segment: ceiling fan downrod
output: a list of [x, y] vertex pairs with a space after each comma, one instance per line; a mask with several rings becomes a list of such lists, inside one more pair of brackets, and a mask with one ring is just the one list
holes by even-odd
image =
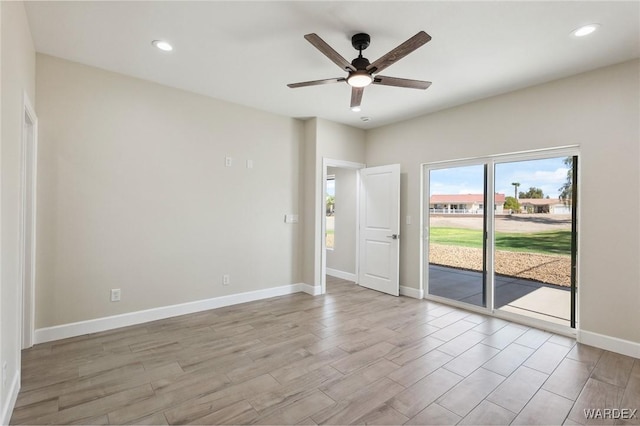
[[351, 64], [358, 70], [361, 71], [366, 70], [370, 63], [368, 59], [362, 56], [362, 51], [366, 49], [370, 44], [370, 35], [363, 33], [359, 33], [352, 36], [352, 45], [355, 49], [359, 51], [359, 56], [353, 60]]

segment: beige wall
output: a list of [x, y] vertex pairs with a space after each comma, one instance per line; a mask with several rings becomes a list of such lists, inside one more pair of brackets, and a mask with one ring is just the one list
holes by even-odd
[[[284, 224], [285, 213], [300, 214], [300, 158], [304, 134], [302, 122], [51, 57], [37, 54], [38, 115], [40, 122], [40, 142], [38, 188], [37, 328], [39, 328], [300, 282], [299, 224]], [[110, 288], [122, 289], [122, 301], [115, 303], [109, 301]], [[231, 274], [231, 285], [222, 286], [222, 274]], [[233, 167], [225, 167], [225, 156], [233, 157]], [[249, 158], [255, 163], [251, 170], [244, 166]]]
[[328, 167], [328, 174], [332, 174], [336, 177], [334, 181], [335, 187], [336, 213], [333, 217], [335, 229], [334, 232], [334, 246], [333, 250], [327, 249], [326, 256], [326, 267], [331, 269], [350, 274], [355, 274], [356, 256], [356, 227], [357, 223], [356, 218], [358, 200], [357, 199], [357, 171], [353, 169], [349, 169], [336, 167]]
[[[639, 84], [640, 62], [636, 60], [465, 105], [370, 131], [367, 135], [367, 164], [371, 166], [398, 162], [402, 167], [401, 215], [415, 218], [412, 225], [402, 225], [401, 258], [401, 285], [418, 288], [420, 284], [419, 270], [420, 224], [420, 176], [422, 163], [578, 144], [580, 148], [580, 245], [579, 312], [582, 329], [588, 331], [640, 343], [640, 271], [638, 267], [640, 256], [640, 202], [639, 145], [640, 135]], [[603, 200], [618, 200], [610, 204], [603, 204]]]
[[364, 163], [366, 147], [365, 142], [366, 138], [366, 134], [364, 130], [337, 123], [322, 119], [317, 119], [317, 131], [318, 145], [317, 152], [320, 160], [319, 164], [322, 165], [322, 158], [327, 158], [335, 160], [348, 161], [360, 163]]
[[365, 131], [319, 118], [315, 118], [305, 122], [305, 185], [305, 219], [304, 230], [305, 234], [304, 251], [304, 280], [306, 284], [317, 286], [321, 285], [321, 271], [320, 267], [321, 251], [321, 242], [316, 237], [321, 235], [322, 221], [324, 217], [323, 204], [324, 195], [322, 192], [323, 158], [360, 163], [364, 163], [365, 153]]
[[319, 267], [319, 259], [316, 255], [316, 229], [315, 225], [316, 219], [316, 189], [317, 185], [316, 180], [315, 173], [312, 172], [315, 168], [317, 153], [316, 154], [317, 138], [317, 124], [318, 120], [315, 118], [304, 121], [304, 135], [303, 164], [304, 176], [303, 183], [304, 189], [303, 202], [303, 214], [301, 222], [303, 237], [303, 245], [302, 249], [303, 257], [303, 282], [310, 285], [315, 285], [315, 272]]
[[[35, 52], [24, 8], [22, 2], [0, 2], [1, 26], [1, 154], [1, 266], [0, 311], [1, 322], [0, 333], [0, 367], [7, 363], [7, 382], [5, 387], [0, 382], [0, 398], [2, 415], [5, 415], [13, 391], [17, 392], [17, 388], [12, 389], [12, 385], [20, 385], [17, 381], [20, 367], [21, 325], [21, 310], [20, 305], [22, 288], [19, 261], [19, 233], [21, 201], [21, 189], [20, 185], [22, 132], [24, 109], [23, 97], [25, 92], [33, 104], [35, 100]], [[0, 422], [9, 419], [0, 418]]]

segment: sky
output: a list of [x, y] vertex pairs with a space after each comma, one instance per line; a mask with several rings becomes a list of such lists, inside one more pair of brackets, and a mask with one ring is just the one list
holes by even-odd
[[[558, 198], [560, 188], [566, 180], [567, 168], [563, 163], [564, 157], [550, 159], [513, 162], [496, 164], [495, 177], [496, 192], [510, 196], [514, 196], [514, 189], [513, 182], [519, 182], [518, 192], [525, 192], [531, 187], [541, 188], [545, 197]], [[431, 194], [469, 194], [474, 193], [478, 194], [483, 192], [483, 165], [459, 167], [431, 171], [430, 180]]]
[[[523, 161], [497, 164], [495, 174], [496, 192], [510, 196], [514, 196], [514, 187], [511, 182], [519, 182], [518, 192], [525, 192], [531, 187], [541, 188], [545, 197], [558, 198], [559, 193], [558, 189], [566, 182], [567, 168], [563, 162], [564, 156], [550, 159]], [[483, 192], [483, 165], [456, 167], [431, 171], [430, 180], [431, 194], [478, 194]], [[335, 196], [335, 180], [327, 180], [327, 193]]]
[[327, 180], [327, 194], [330, 195], [335, 196], [335, 180], [331, 179], [332, 180]]

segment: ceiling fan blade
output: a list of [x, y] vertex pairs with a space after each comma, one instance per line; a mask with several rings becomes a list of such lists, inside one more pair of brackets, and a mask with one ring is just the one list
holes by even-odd
[[382, 76], [378, 75], [374, 77], [373, 85], [374, 84], [392, 86], [398, 87], [419, 89], [424, 90], [428, 88], [432, 83], [428, 81], [424, 81], [407, 79], [392, 77]]
[[351, 99], [351, 103], [350, 108], [359, 107], [361, 104], [362, 98], [364, 90], [364, 87], [356, 88], [358, 87], [352, 87]]
[[346, 81], [346, 78], [333, 78], [329, 79], [319, 80], [288, 84], [286, 85], [291, 88], [295, 88], [311, 86], [321, 85], [334, 83]]
[[343, 57], [338, 53], [315, 33], [311, 33], [304, 36], [304, 38], [312, 44], [326, 56], [343, 70], [349, 71], [356, 71], [356, 68]]
[[431, 36], [421, 30], [420, 32], [380, 58], [372, 63], [366, 69], [372, 73], [379, 72], [406, 56], [431, 40]]

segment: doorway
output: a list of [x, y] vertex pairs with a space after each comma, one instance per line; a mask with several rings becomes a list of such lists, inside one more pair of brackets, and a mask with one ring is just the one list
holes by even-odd
[[327, 273], [333, 276], [358, 283], [358, 244], [359, 228], [358, 224], [359, 170], [365, 168], [365, 164], [346, 161], [323, 158], [322, 194], [321, 247], [321, 265], [320, 269], [321, 289], [321, 294], [326, 294], [326, 277]]
[[[320, 226], [316, 241], [320, 240], [320, 263], [319, 268], [321, 288], [319, 294], [326, 294], [327, 250], [327, 226], [326, 213], [328, 209], [327, 196], [327, 186], [329, 171], [339, 167], [356, 171], [356, 221], [355, 267], [356, 283], [365, 287], [397, 296], [399, 292], [400, 184], [400, 165], [396, 164], [367, 168], [362, 164], [323, 158], [322, 179], [319, 194], [321, 198], [320, 207]], [[334, 241], [334, 250], [338, 243]]]
[[23, 127], [21, 153], [21, 183], [20, 248], [20, 269], [22, 285], [21, 299], [22, 317], [22, 349], [32, 347], [35, 322], [35, 294], [36, 218], [36, 189], [37, 167], [37, 117], [28, 98], [25, 93], [24, 102]]
[[425, 225], [425, 282], [427, 297], [461, 306], [474, 306], [485, 312], [561, 332], [577, 328], [577, 208], [578, 162], [577, 149], [559, 149], [425, 165], [424, 221]]
[[355, 282], [359, 281], [356, 274], [357, 244], [358, 170], [346, 168], [328, 167], [328, 175], [326, 183], [325, 235], [326, 245], [326, 274], [338, 278]]

